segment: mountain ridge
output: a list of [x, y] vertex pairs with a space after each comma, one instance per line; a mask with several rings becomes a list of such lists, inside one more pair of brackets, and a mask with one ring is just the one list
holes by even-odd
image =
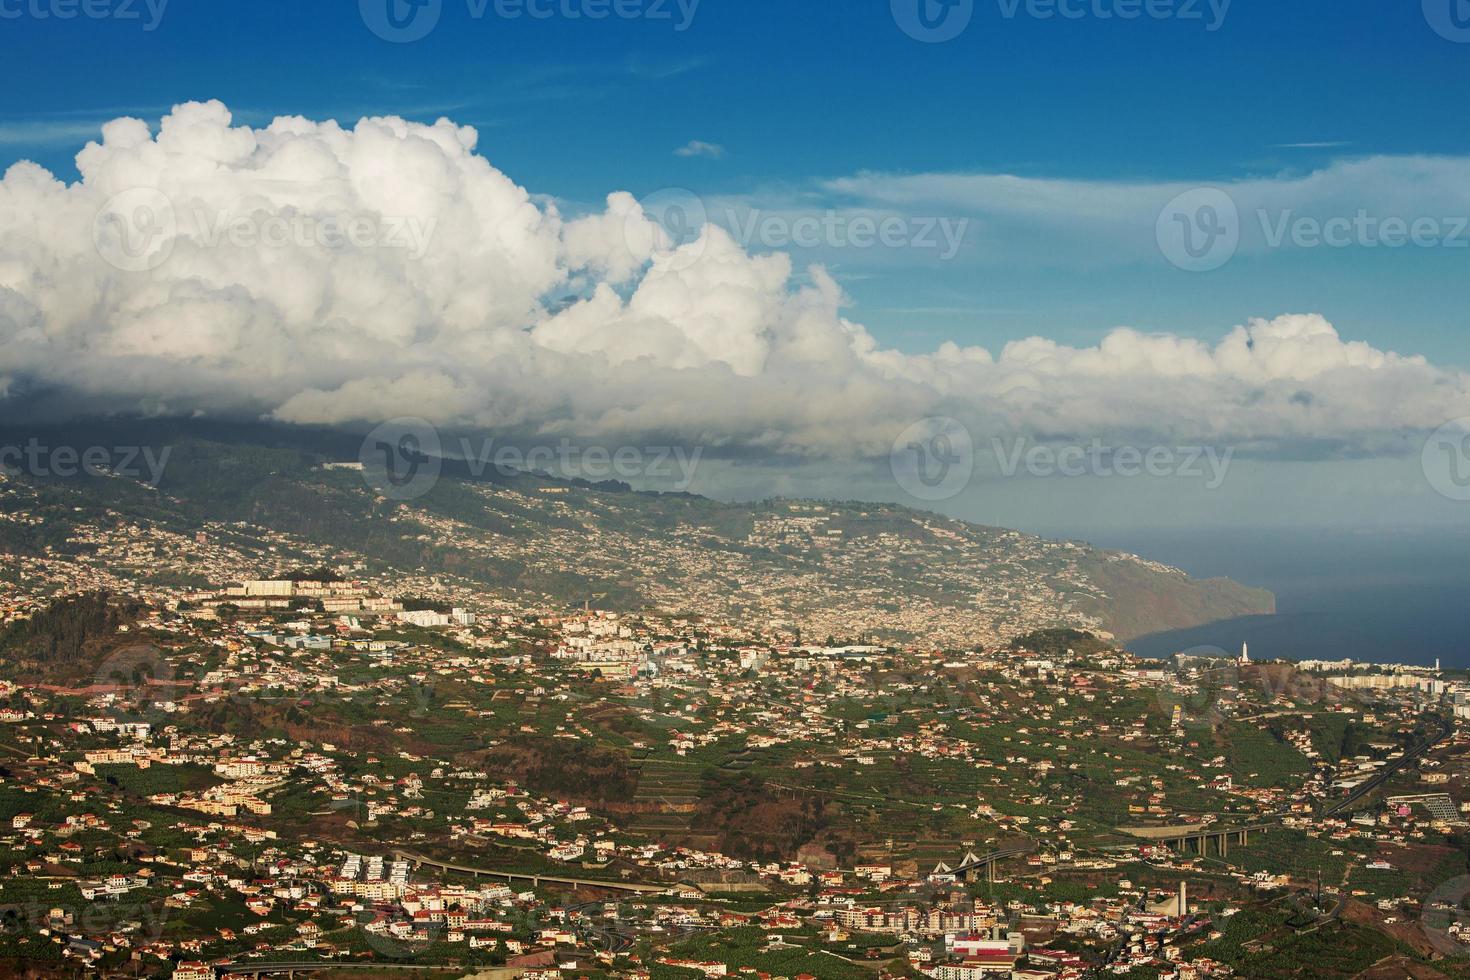
[[[156, 538], [157, 568], [140, 570], [141, 580], [186, 580], [205, 565], [190, 540], [230, 541], [240, 577], [269, 571], [273, 562], [329, 560], [367, 574], [456, 582], [459, 588], [531, 603], [695, 615], [752, 622], [762, 629], [807, 638], [931, 644], [937, 647], [995, 646], [1031, 630], [1055, 627], [1086, 629], [1125, 641], [1140, 635], [1274, 610], [1271, 594], [1224, 579], [1193, 580], [1180, 570], [1130, 554], [975, 524], [893, 504], [783, 499], [736, 505], [693, 494], [635, 490], [615, 481], [595, 483], [490, 467], [475, 474], [463, 461], [445, 460], [438, 480], [422, 497], [400, 502], [377, 494], [360, 472], [325, 465], [340, 461], [355, 439], [344, 434], [272, 429], [154, 425], [138, 430], [84, 430], [93, 444], [103, 435], [145, 434], [170, 451], [156, 489], [133, 480], [81, 475], [71, 480], [20, 474], [6, 478], [0, 498], [0, 548], [14, 554], [66, 554], [85, 565], [141, 527]], [[13, 517], [30, 513], [44, 515], [40, 527]]]

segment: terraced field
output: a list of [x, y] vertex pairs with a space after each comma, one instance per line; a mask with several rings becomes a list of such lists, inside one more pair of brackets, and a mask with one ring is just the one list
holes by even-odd
[[635, 750], [629, 763], [637, 770], [637, 790], [634, 797], [635, 805], [658, 807], [656, 811], [638, 813], [629, 827], [634, 831], [657, 839], [671, 837], [688, 838], [691, 834], [692, 817], [699, 801], [701, 785], [700, 768], [694, 763], [650, 757], [648, 750]]

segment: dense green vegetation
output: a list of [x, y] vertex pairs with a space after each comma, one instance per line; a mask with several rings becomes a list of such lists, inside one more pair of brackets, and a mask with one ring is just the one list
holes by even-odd
[[1070, 654], [1080, 656], [1094, 655], [1111, 649], [1109, 644], [1090, 633], [1073, 629], [1062, 629], [1058, 628], [1032, 632], [1015, 638], [1009, 646], [1014, 650], [1023, 650], [1042, 656], [1065, 660]]
[[77, 664], [102, 640], [112, 637], [119, 626], [132, 622], [141, 614], [142, 605], [135, 600], [114, 597], [103, 591], [62, 597], [31, 617], [11, 623], [0, 630], [0, 658], [28, 666], [64, 668]]

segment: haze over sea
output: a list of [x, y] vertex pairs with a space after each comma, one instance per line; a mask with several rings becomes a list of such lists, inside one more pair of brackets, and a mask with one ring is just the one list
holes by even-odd
[[1095, 544], [1124, 549], [1180, 567], [1195, 577], [1226, 576], [1276, 593], [1277, 614], [1223, 621], [1191, 629], [1149, 635], [1127, 645], [1138, 654], [1158, 658], [1199, 645], [1213, 645], [1234, 652], [1248, 642], [1252, 659], [1337, 659], [1429, 665], [1440, 657], [1443, 667], [1470, 667], [1470, 530], [1336, 531], [1269, 529], [1254, 530], [1113, 532], [1085, 537]]

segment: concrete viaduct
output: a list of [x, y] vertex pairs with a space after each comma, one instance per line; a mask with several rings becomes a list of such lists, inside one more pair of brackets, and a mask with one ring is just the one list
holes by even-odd
[[1137, 827], [1118, 827], [1119, 832], [1144, 840], [1162, 843], [1182, 853], [1192, 853], [1204, 856], [1212, 853], [1221, 857], [1227, 856], [1231, 845], [1248, 846], [1250, 832], [1266, 832], [1271, 825], [1264, 824], [1236, 827], [1221, 827], [1199, 824], [1182, 824], [1171, 826]]

